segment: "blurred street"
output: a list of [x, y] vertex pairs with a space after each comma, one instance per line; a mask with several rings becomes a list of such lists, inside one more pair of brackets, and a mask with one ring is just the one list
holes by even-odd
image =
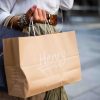
[[[70, 85], [66, 85], [65, 88], [68, 94], [69, 98], [69, 100], [100, 100], [100, 42], [100, 20], [98, 16], [97, 18], [91, 17], [86, 17], [72, 16], [74, 17], [70, 17], [69, 22], [70, 20], [70, 23], [66, 21], [63, 26], [63, 31], [75, 30], [76, 32], [78, 45], [80, 56], [81, 62], [82, 76], [82, 80], [79, 82], [75, 84]], [[63, 25], [59, 24], [59, 28], [60, 27]]]

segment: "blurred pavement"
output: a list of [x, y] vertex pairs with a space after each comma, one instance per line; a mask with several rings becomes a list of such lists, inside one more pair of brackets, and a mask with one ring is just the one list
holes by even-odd
[[[88, 16], [86, 20], [86, 17], [82, 19], [82, 18], [79, 19], [80, 21], [75, 20], [74, 17], [73, 18], [74, 20], [71, 20], [70, 24], [68, 23], [67, 25], [66, 22], [63, 26], [63, 31], [75, 30], [77, 35], [77, 39], [78, 45], [80, 56], [81, 62], [82, 76], [82, 80], [76, 84], [66, 85], [65, 88], [68, 94], [69, 98], [69, 100], [100, 100], [100, 25], [99, 21], [100, 22], [99, 18], [91, 20], [93, 19], [89, 18], [91, 19], [89, 20]], [[59, 25], [60, 27], [62, 26], [60, 25]], [[75, 18], [77, 18], [76, 16]]]

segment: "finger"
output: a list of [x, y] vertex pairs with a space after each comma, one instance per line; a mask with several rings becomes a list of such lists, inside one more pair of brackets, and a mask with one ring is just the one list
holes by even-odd
[[32, 13], [31, 8], [27, 11], [26, 16], [28, 22], [29, 22], [32, 15]]
[[47, 16], [46, 11], [42, 10], [42, 13], [44, 21], [48, 20], [47, 19]]
[[34, 14], [34, 20], [36, 20], [36, 21], [40, 19], [39, 17], [38, 8], [36, 8]]
[[28, 10], [26, 14], [26, 17], [29, 21], [30, 19], [33, 15], [35, 11], [36, 7], [37, 6], [34, 6]]
[[44, 10], [38, 9], [38, 13], [40, 21], [43, 21], [44, 20], [43, 11]]
[[32, 12], [33, 14], [31, 7], [27, 12], [26, 14], [28, 18], [29, 17], [32, 16]]
[[36, 9], [38, 7], [34, 5], [31, 9], [31, 10], [33, 13], [33, 15]]

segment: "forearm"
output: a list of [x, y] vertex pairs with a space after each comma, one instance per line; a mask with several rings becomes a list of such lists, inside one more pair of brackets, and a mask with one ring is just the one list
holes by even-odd
[[[10, 16], [7, 18], [6, 19], [4, 23], [7, 24], [4, 26], [11, 27], [14, 29], [19, 30], [23, 30], [23, 28], [27, 27], [29, 25], [30, 19], [33, 15], [33, 13], [35, 9], [31, 9], [31, 7], [26, 13], [19, 16], [14, 15], [16, 16]], [[10, 17], [10, 21], [9, 19]]]
[[25, 14], [18, 16], [14, 16], [9, 20], [9, 17], [7, 20], [9, 21], [8, 24], [6, 24], [6, 26], [14, 29], [22, 31], [23, 29], [24, 28], [28, 26], [29, 25], [29, 21], [26, 17], [26, 14]]
[[[17, 30], [21, 30], [19, 26], [18, 27], [18, 22], [20, 17], [18, 16], [13, 16], [9, 21], [6, 26]], [[8, 18], [4, 21], [6, 22], [8, 19]]]

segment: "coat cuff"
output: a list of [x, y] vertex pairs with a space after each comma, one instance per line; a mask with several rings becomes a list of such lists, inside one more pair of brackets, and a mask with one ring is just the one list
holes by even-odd
[[7, 17], [11, 16], [11, 14], [6, 12], [2, 12], [4, 13], [0, 13], [0, 25], [4, 25], [3, 24], [5, 21]]

